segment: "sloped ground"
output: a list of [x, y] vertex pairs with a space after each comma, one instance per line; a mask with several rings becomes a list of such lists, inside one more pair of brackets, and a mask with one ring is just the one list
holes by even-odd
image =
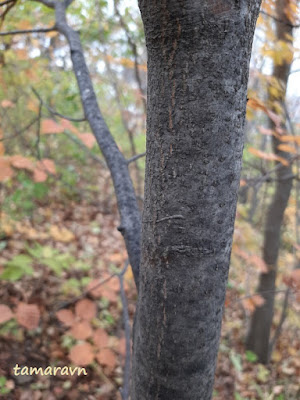
[[[119, 389], [122, 385], [125, 354], [125, 342], [118, 277], [107, 280], [110, 276], [121, 271], [126, 261], [126, 254], [121, 235], [117, 230], [118, 220], [116, 206], [113, 202], [96, 206], [84, 201], [67, 205], [55, 202], [37, 207], [33, 218], [14, 223], [2, 214], [2, 233], [0, 262], [1, 270], [10, 280], [0, 280], [1, 307], [0, 312], [0, 398], [25, 400], [80, 399], [101, 400], [120, 399]], [[244, 274], [236, 268], [230, 278], [215, 385], [214, 400], [233, 399], [299, 399], [300, 351], [299, 320], [295, 317], [300, 305], [292, 300], [289, 317], [285, 323], [270, 366], [266, 367], [256, 363], [254, 355], [245, 351], [243, 344], [249, 311], [240, 300], [240, 292], [237, 288], [244, 285]], [[80, 376], [60, 373], [56, 375], [15, 375], [12, 368], [17, 365], [31, 367], [67, 367], [80, 365], [86, 368], [87, 375]], [[135, 309], [136, 293], [131, 272], [127, 270], [124, 279], [131, 324]], [[19, 279], [14, 279], [26, 265]], [[280, 307], [275, 318], [280, 318]]]

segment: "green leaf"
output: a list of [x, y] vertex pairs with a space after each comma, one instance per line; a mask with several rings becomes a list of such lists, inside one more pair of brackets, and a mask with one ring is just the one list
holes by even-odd
[[245, 354], [246, 354], [246, 357], [247, 361], [252, 362], [256, 362], [258, 359], [257, 355], [253, 352], [249, 350], [247, 350]]
[[233, 351], [231, 351], [229, 356], [232, 363], [235, 369], [239, 372], [243, 371], [242, 370], [242, 368], [241, 355], [236, 353]]
[[9, 261], [5, 264], [9, 267], [11, 266], [20, 268], [25, 270], [32, 262], [33, 261], [32, 258], [27, 255], [19, 254], [14, 257]]
[[30, 270], [25, 270], [16, 266], [7, 266], [4, 271], [1, 275], [1, 279], [5, 280], [14, 281], [21, 279], [24, 275], [32, 275], [33, 271], [31, 267], [26, 267], [29, 269], [31, 268], [31, 272]]

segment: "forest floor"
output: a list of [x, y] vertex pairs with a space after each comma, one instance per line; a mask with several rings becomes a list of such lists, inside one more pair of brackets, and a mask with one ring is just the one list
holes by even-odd
[[[120, 287], [118, 275], [106, 281], [111, 275], [120, 273], [126, 262], [127, 257], [121, 234], [117, 231], [118, 217], [116, 205], [111, 201], [110, 205], [93, 205], [83, 200], [75, 203], [55, 202], [37, 205], [33, 218], [25, 218], [20, 222], [13, 222], [2, 215], [2, 229], [0, 261], [0, 273], [6, 274], [7, 280], [0, 280], [0, 398], [22, 400], [86, 399], [109, 400], [121, 399], [119, 390], [123, 382], [123, 369], [125, 357], [125, 340], [122, 315], [123, 305], [120, 298]], [[286, 319], [269, 367], [256, 362], [254, 355], [246, 352], [243, 344], [249, 318], [249, 310], [240, 299], [241, 295], [238, 288], [244, 285], [244, 275], [237, 269], [230, 276], [223, 322], [222, 337], [216, 373], [214, 400], [247, 399], [299, 400], [300, 352], [299, 324], [291, 318]], [[86, 368], [87, 376], [74, 374], [40, 375], [14, 374], [13, 369], [17, 364], [21, 367], [40, 367], [45, 371], [47, 367], [62, 367], [80, 364]], [[131, 272], [129, 268], [124, 277], [124, 281], [131, 324], [135, 312], [136, 292]], [[299, 313], [299, 304], [293, 302], [293, 313]], [[280, 308], [277, 309], [275, 320], [280, 318]], [[97, 285], [97, 289], [88, 291]]]

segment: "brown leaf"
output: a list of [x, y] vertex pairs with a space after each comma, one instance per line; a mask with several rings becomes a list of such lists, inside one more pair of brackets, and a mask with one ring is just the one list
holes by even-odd
[[87, 339], [92, 336], [92, 329], [89, 322], [87, 321], [81, 321], [83, 322], [78, 322], [74, 324], [69, 332], [75, 339], [79, 340], [83, 340]]
[[252, 301], [256, 308], [257, 307], [261, 307], [265, 302], [265, 300], [261, 295], [257, 294], [251, 297]]
[[111, 372], [113, 371], [115, 367], [117, 362], [115, 353], [112, 350], [108, 349], [102, 349], [96, 356], [97, 361], [103, 366], [104, 366], [109, 370], [107, 371]]
[[103, 329], [100, 328], [96, 330], [93, 335], [93, 341], [95, 345], [96, 346], [100, 349], [106, 347], [107, 347], [109, 338], [107, 332]]
[[56, 316], [59, 320], [61, 322], [65, 325], [69, 327], [71, 327], [75, 322], [75, 316], [72, 311], [68, 310], [61, 310], [56, 313]]
[[96, 317], [97, 312], [97, 308], [95, 303], [92, 301], [87, 299], [83, 299], [79, 301], [78, 301], [75, 306], [75, 312], [77, 316], [84, 320], [89, 321]]
[[30, 330], [36, 329], [38, 327], [40, 318], [40, 312], [38, 306], [34, 304], [28, 304], [21, 302], [17, 305], [16, 316], [17, 322], [22, 326]]
[[0, 324], [4, 323], [8, 321], [14, 317], [14, 315], [10, 308], [7, 306], [3, 304], [0, 304]]
[[37, 166], [39, 169], [54, 175], [56, 174], [56, 169], [54, 161], [50, 159], [45, 159], [47, 158], [40, 160], [37, 164]]
[[72, 362], [77, 365], [81, 366], [85, 366], [93, 362], [94, 358], [93, 350], [92, 346], [88, 343], [82, 343], [84, 344], [80, 344], [73, 346], [69, 354], [69, 357]]

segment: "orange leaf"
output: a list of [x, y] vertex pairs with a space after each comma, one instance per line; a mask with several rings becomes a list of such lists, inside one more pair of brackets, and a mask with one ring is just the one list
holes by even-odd
[[109, 372], [112, 372], [114, 369], [116, 365], [116, 356], [112, 350], [108, 349], [102, 349], [96, 356], [96, 358], [99, 363], [107, 368]]
[[31, 171], [34, 170], [35, 166], [33, 161], [26, 157], [24, 157], [20, 155], [16, 155], [11, 157], [11, 164], [14, 168], [21, 169], [26, 169]]
[[94, 359], [93, 349], [91, 345], [88, 343], [82, 343], [84, 344], [79, 344], [74, 346], [71, 350], [69, 356], [70, 360], [75, 364], [81, 366], [87, 366], [87, 365], [92, 363]]
[[285, 276], [283, 280], [286, 285], [294, 289], [299, 289], [300, 291], [300, 269], [296, 269], [292, 271], [290, 275], [286, 276]]
[[92, 336], [92, 329], [89, 322], [88, 321], [84, 321], [82, 322], [78, 322], [74, 324], [69, 332], [75, 339], [79, 340], [83, 340], [87, 339]]
[[4, 182], [6, 180], [10, 178], [14, 175], [14, 172], [10, 166], [10, 160], [6, 158], [0, 157], [0, 182]]
[[4, 108], [12, 108], [16, 106], [9, 100], [4, 100], [1, 102], [1, 106]]
[[3, 156], [5, 153], [5, 148], [3, 143], [1, 141], [0, 144], [0, 156]]
[[265, 302], [265, 300], [261, 295], [257, 294], [252, 297], [252, 300], [255, 306], [258, 307], [262, 306]]
[[108, 343], [109, 337], [106, 331], [100, 328], [96, 330], [93, 335], [93, 341], [95, 345], [96, 346], [100, 349], [101, 348], [107, 347]]
[[20, 302], [17, 307], [16, 314], [16, 318], [18, 323], [22, 326], [30, 330], [36, 329], [38, 327], [40, 318], [40, 312], [38, 306], [34, 304], [28, 304], [21, 302]]
[[268, 273], [269, 271], [267, 265], [262, 258], [256, 255], [251, 255], [250, 260], [249, 260], [253, 265], [257, 267], [258, 270], [262, 273]]
[[90, 149], [96, 144], [96, 140], [93, 134], [89, 133], [82, 133], [77, 135], [80, 140], [84, 143], [84, 145]]
[[295, 148], [287, 144], [281, 144], [277, 146], [278, 149], [285, 152], [295, 154], [297, 154], [297, 152]]
[[65, 325], [69, 327], [71, 327], [75, 322], [75, 316], [72, 311], [68, 310], [61, 310], [56, 313], [56, 316], [59, 320], [61, 322]]
[[251, 313], [253, 313], [255, 309], [255, 305], [252, 300], [251, 298], [246, 298], [248, 299], [244, 299], [243, 298], [242, 303], [245, 309], [249, 311]]
[[87, 321], [91, 321], [95, 317], [97, 313], [97, 309], [96, 304], [92, 301], [87, 299], [83, 299], [76, 303], [75, 307], [75, 311], [76, 315], [82, 319]]
[[39, 168], [39, 169], [54, 175], [56, 174], [56, 168], [53, 160], [49, 159], [43, 159], [37, 162], [37, 168]]
[[63, 126], [58, 124], [54, 121], [50, 119], [46, 119], [42, 121], [41, 128], [41, 133], [44, 134], [56, 134], [64, 132], [64, 128]]
[[61, 125], [66, 129], [77, 135], [78, 133], [79, 135], [79, 132], [77, 128], [68, 120], [64, 119], [61, 120]]
[[47, 180], [48, 176], [45, 172], [37, 168], [32, 172], [34, 172], [34, 176], [33, 177], [34, 181], [38, 183], [43, 182], [45, 182]]
[[4, 323], [8, 321], [14, 317], [14, 315], [10, 308], [7, 306], [3, 304], [0, 304], [0, 324]]

